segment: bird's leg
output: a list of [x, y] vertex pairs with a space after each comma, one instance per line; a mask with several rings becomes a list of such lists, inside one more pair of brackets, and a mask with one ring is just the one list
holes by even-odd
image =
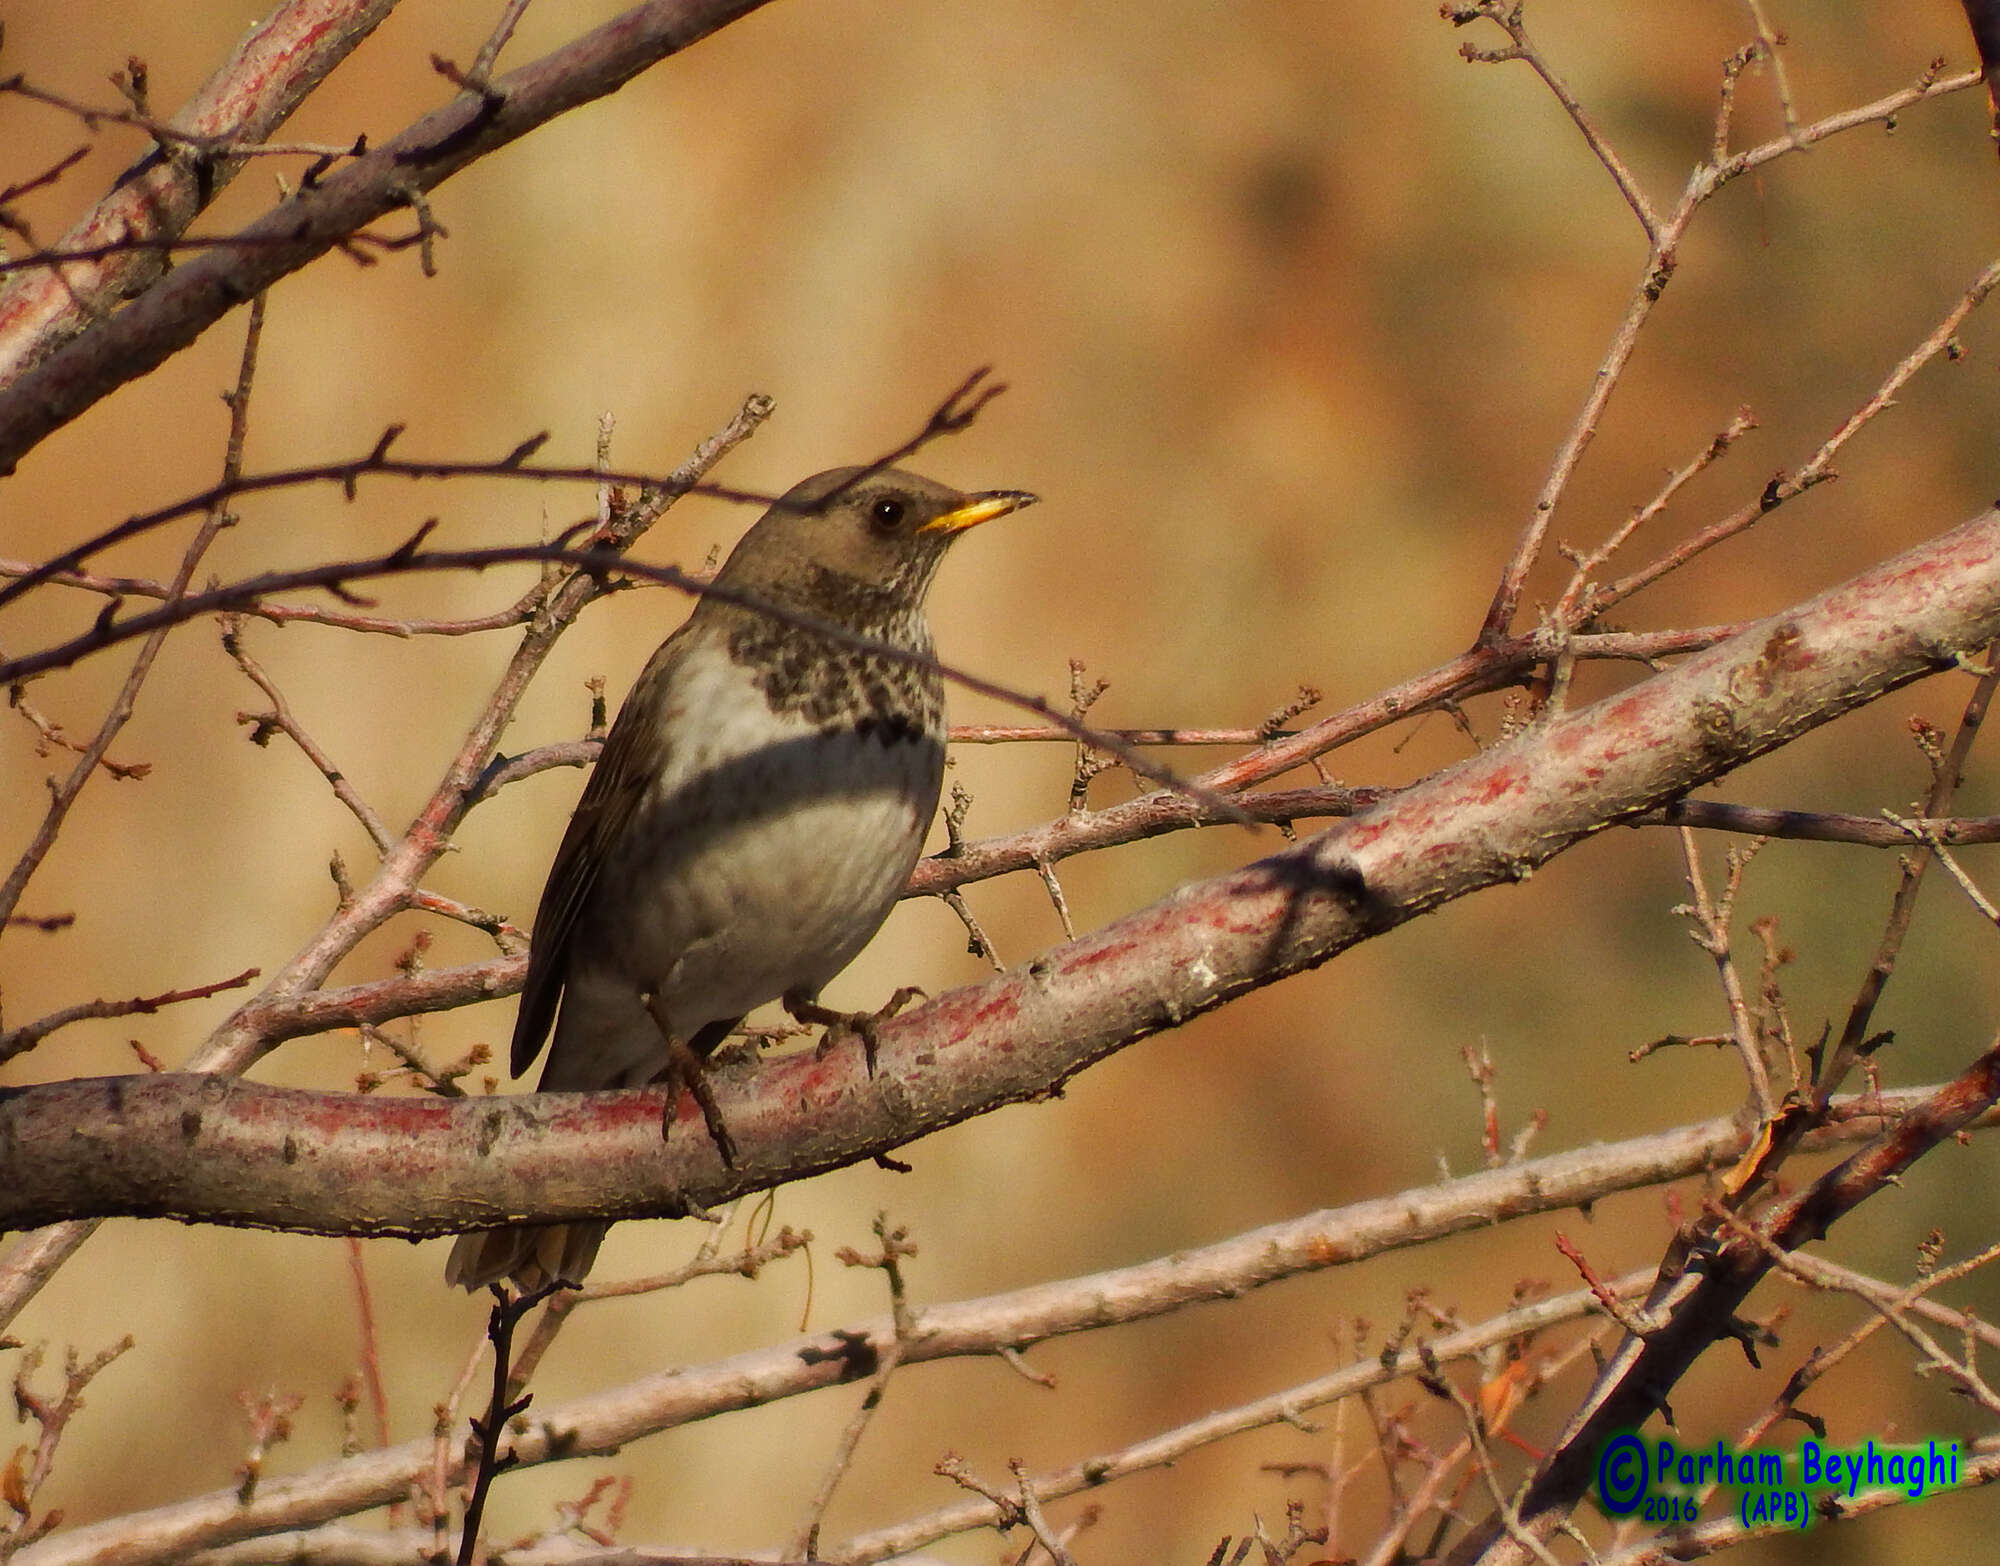
[[734, 1169], [736, 1148], [733, 1137], [726, 1128], [700, 1056], [675, 1032], [656, 996], [646, 995], [645, 1004], [664, 1040], [668, 1061], [653, 1080], [668, 1087], [662, 1113], [661, 1138], [665, 1141], [676, 1113], [680, 1091], [684, 1088], [694, 1096], [709, 1134], [725, 1167]]
[[782, 1003], [789, 1014], [800, 1023], [826, 1028], [815, 1054], [824, 1057], [842, 1033], [851, 1033], [862, 1042], [867, 1073], [871, 1078], [875, 1075], [879, 1041], [879, 1025], [896, 1015], [913, 1000], [925, 997], [925, 991], [913, 985], [897, 989], [883, 1007], [874, 1012], [847, 1012], [821, 1006], [815, 996], [796, 990], [785, 994]]

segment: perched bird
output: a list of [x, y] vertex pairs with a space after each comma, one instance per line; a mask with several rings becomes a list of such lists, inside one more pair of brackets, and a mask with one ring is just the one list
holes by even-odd
[[[524, 1074], [555, 1024], [541, 1091], [607, 1090], [666, 1080], [693, 1089], [726, 1160], [732, 1149], [702, 1078], [701, 1063], [750, 1009], [781, 998], [800, 1019], [868, 1031], [869, 1018], [822, 1009], [817, 992], [856, 956], [891, 911], [919, 855], [940, 795], [945, 741], [942, 682], [935, 670], [819, 634], [785, 615], [807, 618], [915, 655], [932, 650], [923, 602], [946, 549], [962, 531], [1034, 502], [1019, 490], [966, 494], [906, 471], [839, 468], [806, 480], [780, 499], [742, 538], [687, 621], [656, 650], [626, 699], [560, 845], [540, 901], [511, 1052], [513, 1073]], [[506, 1276], [524, 1291], [585, 1276], [607, 1227], [604, 1222], [498, 1228], [461, 1235], [447, 1264], [446, 1281], [475, 1289]]]

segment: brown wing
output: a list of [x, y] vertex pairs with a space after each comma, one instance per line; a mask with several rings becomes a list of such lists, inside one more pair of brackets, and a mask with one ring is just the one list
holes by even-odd
[[511, 1046], [512, 1074], [522, 1076], [540, 1051], [554, 1021], [567, 974], [570, 943], [604, 864], [612, 857], [650, 783], [664, 767], [669, 743], [658, 711], [683, 635], [677, 631], [656, 651], [624, 702], [567, 828], [552, 865], [535, 916], [530, 957]]

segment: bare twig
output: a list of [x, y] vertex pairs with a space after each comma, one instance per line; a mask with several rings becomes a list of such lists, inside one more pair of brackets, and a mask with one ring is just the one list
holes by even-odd
[[226, 615], [222, 617], [222, 646], [241, 671], [273, 703], [269, 713], [237, 713], [237, 721], [250, 727], [250, 740], [260, 746], [267, 745], [272, 732], [284, 733], [322, 775], [334, 794], [362, 826], [379, 853], [388, 853], [393, 845], [393, 837], [385, 823], [360, 794], [345, 771], [339, 768], [298, 722], [282, 692], [261, 664], [250, 655], [242, 640], [242, 617]]
[[642, 71], [755, 9], [762, 0], [643, 0], [631, 10], [494, 82], [494, 96], [462, 94], [253, 221], [239, 235], [252, 243], [213, 251], [176, 268], [116, 312], [38, 360], [0, 391], [0, 472], [10, 472], [28, 450], [121, 385], [161, 363], [242, 301], [318, 258], [384, 214], [411, 206], [412, 193], [424, 194], [483, 157], [579, 105], [615, 91]]
[[[527, 684], [566, 627], [601, 590], [596, 578], [574, 574], [551, 586], [546, 600], [430, 795], [365, 887], [345, 889], [334, 917], [298, 951], [260, 993], [211, 1036], [189, 1063], [196, 1072], [238, 1073], [276, 1042], [255, 1023], [261, 1007], [311, 1004], [332, 971], [367, 935], [408, 906], [429, 867], [447, 850], [454, 831], [473, 802], [495, 746]], [[53, 1226], [17, 1242], [0, 1260], [0, 1323], [10, 1319], [94, 1229], [90, 1221]], [[755, 395], [672, 476], [659, 497], [631, 508], [620, 516], [613, 544], [628, 544], [654, 522], [678, 492], [699, 481], [708, 468], [754, 432], [771, 413], [770, 400]]]
[[[1838, 1039], [1816, 1064], [1814, 1104], [1821, 1104], [1837, 1088], [1866, 1047], [1875, 1008], [1895, 968], [1925, 874], [1935, 852], [1921, 840], [1902, 861], [1902, 874], [1884, 929]], [[1982, 726], [1996, 688], [2000, 686], [2000, 668], [1980, 677], [1967, 703], [1951, 746], [1934, 760], [1932, 783], [1921, 814], [1926, 820], [1946, 814], [1960, 784], [1966, 760]]]
[[[1427, 1356], [1436, 1364], [1471, 1357], [1492, 1346], [1560, 1324], [1588, 1319], [1601, 1310], [1597, 1297], [1587, 1289], [1517, 1307], [1492, 1320], [1440, 1336], [1423, 1345], [1387, 1350], [1327, 1375], [1199, 1418], [1122, 1448], [1023, 1479], [1025, 1489], [1043, 1503], [1103, 1485], [1118, 1477], [1173, 1463], [1201, 1447], [1246, 1431], [1294, 1421], [1304, 1412], [1421, 1371]], [[828, 1556], [858, 1566], [918, 1550], [946, 1537], [979, 1528], [1003, 1525], [1017, 1498], [1002, 1495], [961, 1503], [842, 1541]], [[1641, 1271], [1609, 1285], [1623, 1298], [1643, 1291], [1651, 1276]]]
[[166, 1006], [207, 997], [244, 986], [260, 975], [260, 969], [250, 968], [234, 976], [207, 984], [165, 991], [157, 994], [118, 1000], [96, 1000], [67, 1007], [16, 1029], [0, 1032], [0, 1063], [33, 1048], [56, 1030], [80, 1021], [135, 1015], [153, 1015]]
[[2000, 285], [2000, 260], [1989, 264], [1923, 342], [1898, 362], [1865, 401], [1821, 445], [1795, 473], [1774, 476], [1756, 500], [1689, 536], [1656, 560], [1610, 584], [1592, 589], [1583, 597], [1585, 618], [1598, 615], [1708, 550], [1753, 526], [1772, 510], [1818, 484], [1836, 477], [1832, 461], [1851, 439], [1876, 418], [1895, 405], [1896, 396], [1914, 374], [1949, 347], [1967, 317]]
[[1721, 898], [1712, 898], [1702, 872], [1698, 845], [1693, 831], [1683, 827], [1680, 834], [1686, 878], [1695, 901], [1676, 911], [1688, 915], [1695, 927], [1690, 933], [1715, 964], [1731, 1026], [1731, 1034], [1750, 1084], [1750, 1106], [1759, 1123], [1770, 1121], [1777, 1110], [1768, 1064], [1761, 1053], [1759, 1035], [1733, 961], [1731, 927], [1744, 873], [1763, 840], [1754, 838], [1746, 850], [1727, 854], [1727, 881]]
[[[192, 156], [159, 152], [128, 170], [93, 208], [65, 234], [56, 251], [99, 256], [16, 276], [0, 287], [0, 387], [15, 382], [26, 368], [112, 313], [113, 304], [141, 293], [157, 277], [164, 253], [132, 242], [173, 239], [224, 190], [243, 166], [239, 156]], [[394, 0], [279, 0], [267, 18], [246, 31], [228, 58], [166, 124], [171, 132], [228, 137], [235, 152], [262, 142], [393, 9]], [[238, 292], [238, 301], [258, 291], [254, 285]]]
[[[50, 801], [39, 827], [0, 888], [0, 921], [13, 913], [28, 882], [51, 850], [74, 804], [113, 741], [135, 709], [139, 694], [165, 641], [166, 625], [147, 633], [125, 681], [95, 735], [66, 779], [52, 787]], [[264, 315], [262, 295], [252, 301], [236, 383], [225, 399], [231, 411], [223, 468], [225, 484], [241, 471], [251, 385], [254, 378]], [[185, 601], [194, 572], [218, 534], [234, 520], [219, 504], [211, 506], [184, 551], [171, 585], [166, 611]]]
[[83, 1393], [98, 1374], [135, 1345], [129, 1334], [86, 1361], [72, 1349], [66, 1352], [62, 1390], [52, 1397], [36, 1391], [33, 1383], [41, 1364], [43, 1351], [39, 1346], [27, 1349], [13, 1379], [12, 1390], [18, 1419], [34, 1421], [40, 1432], [33, 1448], [17, 1452], [7, 1466], [6, 1493], [0, 1500], [0, 1557], [6, 1557], [50, 1532], [61, 1520], [60, 1512], [47, 1512], [39, 1522], [33, 1520], [32, 1502], [52, 1472], [56, 1453], [71, 1418], [83, 1406]]
[[1518, 60], [1527, 63], [1559, 102], [1638, 219], [1649, 244], [1657, 251], [1660, 245], [1662, 222], [1631, 172], [1592, 118], [1527, 33], [1518, 0], [1476, 0], [1472, 3], [1447, 6], [1444, 15], [1457, 27], [1482, 19], [1496, 24], [1509, 36], [1509, 45], [1498, 49], [1482, 49], [1469, 43], [1461, 46], [1462, 57], [1472, 63], [1500, 63]]
[[817, 1560], [820, 1531], [835, 1491], [850, 1467], [862, 1436], [879, 1410], [889, 1382], [917, 1334], [917, 1323], [909, 1302], [901, 1260], [917, 1253], [904, 1228], [890, 1228], [886, 1214], [879, 1214], [873, 1226], [881, 1249], [869, 1256], [844, 1247], [837, 1256], [847, 1266], [877, 1268], [883, 1272], [890, 1291], [893, 1338], [879, 1353], [864, 1399], [840, 1435], [832, 1457], [808, 1505], [805, 1519], [794, 1538], [789, 1554], [804, 1560]]

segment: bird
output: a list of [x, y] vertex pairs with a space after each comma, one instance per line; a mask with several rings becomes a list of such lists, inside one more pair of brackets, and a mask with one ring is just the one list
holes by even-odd
[[[738, 542], [685, 622], [657, 648], [626, 697], [557, 850], [534, 918], [528, 966], [510, 1049], [513, 1075], [524, 1076], [554, 1028], [540, 1091], [592, 1091], [668, 1082], [692, 1090], [725, 1162], [734, 1151], [702, 1075], [707, 1058], [751, 1009], [780, 999], [799, 1020], [860, 1034], [873, 1070], [873, 1025], [884, 1014], [832, 1012], [817, 997], [880, 928], [914, 868], [938, 805], [944, 762], [944, 692], [923, 604], [945, 551], [966, 530], [1036, 502], [1019, 489], [969, 493], [894, 467], [841, 467], [807, 478], [775, 502]], [[609, 1224], [576, 1221], [491, 1228], [460, 1235], [447, 1263], [446, 1282], [476, 1290], [506, 1279], [523, 1294], [584, 1279]]]

